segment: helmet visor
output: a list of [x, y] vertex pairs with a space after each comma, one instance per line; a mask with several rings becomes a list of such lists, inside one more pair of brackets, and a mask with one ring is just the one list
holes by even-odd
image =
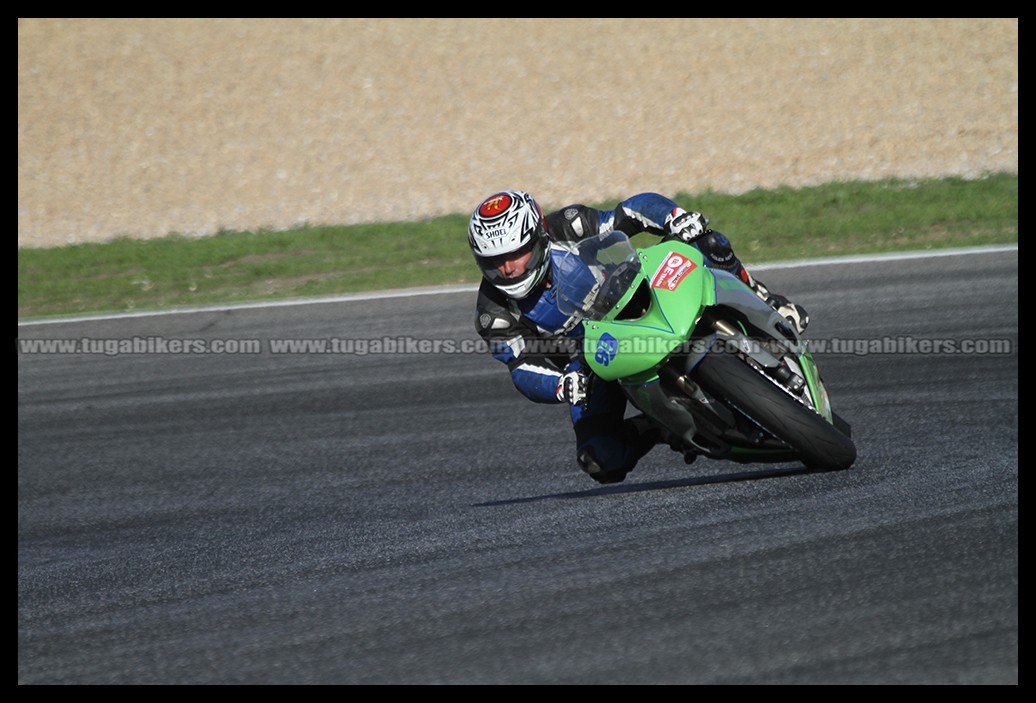
[[[533, 236], [525, 245], [514, 251], [499, 255], [487, 257], [476, 255], [476, 260], [485, 278], [492, 284], [502, 286], [508, 286], [518, 284], [537, 274], [545, 264], [546, 258], [546, 246], [544, 237]], [[518, 262], [530, 254], [523, 269], [518, 266]], [[507, 266], [508, 262], [512, 262], [512, 267]]]

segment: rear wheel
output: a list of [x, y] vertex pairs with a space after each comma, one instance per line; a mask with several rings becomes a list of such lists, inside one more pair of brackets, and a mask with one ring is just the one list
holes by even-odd
[[727, 402], [733, 410], [741, 413], [795, 450], [805, 465], [813, 469], [834, 470], [850, 468], [856, 457], [856, 447], [848, 436], [811, 409], [796, 400], [765, 375], [735, 354], [714, 352], [703, 358], [692, 374], [698, 383], [710, 394]]

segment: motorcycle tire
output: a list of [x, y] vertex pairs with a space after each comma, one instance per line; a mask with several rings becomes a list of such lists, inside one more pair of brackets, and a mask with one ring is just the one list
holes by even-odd
[[709, 393], [722, 400], [792, 448], [807, 467], [818, 470], [841, 470], [849, 468], [856, 460], [856, 448], [852, 439], [814, 411], [793, 398], [757, 369], [735, 354], [715, 351], [703, 358], [692, 374], [697, 382]]

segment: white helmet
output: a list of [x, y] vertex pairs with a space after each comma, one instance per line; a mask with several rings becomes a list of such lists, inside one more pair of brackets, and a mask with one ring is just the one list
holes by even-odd
[[[508, 296], [519, 299], [527, 296], [543, 281], [549, 266], [549, 243], [544, 216], [538, 204], [528, 193], [516, 190], [508, 190], [495, 193], [484, 200], [474, 211], [469, 222], [469, 244], [485, 279]], [[504, 261], [527, 252], [532, 254], [524, 273], [516, 278], [507, 278], [497, 269]]]

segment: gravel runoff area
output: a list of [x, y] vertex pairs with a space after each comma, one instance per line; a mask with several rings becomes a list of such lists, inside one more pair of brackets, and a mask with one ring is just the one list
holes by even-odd
[[800, 186], [835, 180], [978, 175], [1018, 169], [1018, 19], [573, 19], [344, 19], [18, 19], [18, 244], [23, 247], [219, 231], [422, 218], [468, 211], [495, 188], [526, 188], [546, 207], [619, 199], [638, 192], [742, 192], [757, 187]]

